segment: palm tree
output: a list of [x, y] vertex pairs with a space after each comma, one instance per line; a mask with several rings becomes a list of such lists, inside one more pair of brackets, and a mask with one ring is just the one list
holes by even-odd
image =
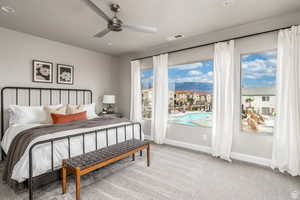
[[192, 106], [194, 102], [194, 98], [193, 100], [192, 96], [188, 96], [187, 101], [188, 106], [188, 110], [192, 111]]
[[244, 100], [246, 101], [244, 102], [249, 103], [248, 109], [249, 108], [253, 107], [251, 106], [251, 102], [255, 101], [254, 100], [253, 98], [249, 97]]

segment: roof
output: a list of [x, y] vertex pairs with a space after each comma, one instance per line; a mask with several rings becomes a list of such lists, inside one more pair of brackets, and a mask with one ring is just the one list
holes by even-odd
[[153, 90], [153, 88], [150, 88], [146, 89], [141, 89], [142, 92], [151, 91]]
[[202, 92], [191, 91], [185, 90], [176, 90], [175, 93], [178, 94], [189, 94], [189, 93], [201, 95], [210, 95], [210, 93]]

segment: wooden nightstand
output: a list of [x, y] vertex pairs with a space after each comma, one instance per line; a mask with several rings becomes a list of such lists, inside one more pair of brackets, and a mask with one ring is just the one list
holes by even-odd
[[117, 118], [121, 118], [124, 116], [120, 113], [99, 113], [98, 116], [101, 117], [112, 117]]

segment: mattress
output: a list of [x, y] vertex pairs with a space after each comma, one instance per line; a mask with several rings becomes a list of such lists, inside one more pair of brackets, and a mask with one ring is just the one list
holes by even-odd
[[[20, 183], [29, 178], [29, 150], [32, 145], [37, 142], [63, 136], [69, 136], [81, 133], [128, 124], [131, 122], [125, 122], [116, 124], [104, 126], [99, 126], [91, 128], [83, 128], [59, 132], [49, 135], [43, 135], [33, 140], [28, 146], [24, 154], [14, 167], [12, 175], [12, 179]], [[126, 129], [122, 128], [118, 128], [118, 136], [116, 136], [116, 130], [112, 129], [108, 131], [108, 142], [106, 142], [106, 135], [105, 131], [98, 132], [98, 142], [97, 140], [98, 149], [111, 145], [116, 144], [116, 139], [120, 142], [125, 141], [125, 132], [126, 134], [126, 139], [132, 139], [134, 130], [134, 136], [136, 139], [140, 139], [139, 131], [140, 127], [137, 123], [132, 130], [132, 126], [127, 126]], [[33, 160], [32, 164], [34, 177], [51, 171], [51, 143], [37, 145], [33, 151]], [[83, 153], [83, 144], [85, 145], [85, 152], [89, 152], [96, 149], [95, 134], [96, 133], [85, 135], [85, 142], [83, 143], [83, 137], [81, 136], [71, 138], [70, 143], [71, 148], [70, 149], [71, 156], [76, 156]], [[6, 154], [14, 138], [23, 131], [37, 126], [46, 125], [44, 124], [16, 124], [9, 127], [6, 131], [1, 143], [2, 148]], [[68, 158], [68, 141], [66, 138], [65, 140], [55, 141], [53, 145], [53, 150], [54, 168], [58, 170], [61, 166], [62, 160]], [[144, 139], [144, 135], [142, 131], [142, 139]]]

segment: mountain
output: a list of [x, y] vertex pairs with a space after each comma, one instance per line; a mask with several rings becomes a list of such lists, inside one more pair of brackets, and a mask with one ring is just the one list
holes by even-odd
[[[212, 93], [213, 91], [213, 85], [212, 83], [196, 82], [169, 82], [169, 89], [172, 90], [181, 90], [199, 92]], [[153, 87], [152, 81], [142, 81], [142, 89], [148, 89]]]
[[[190, 91], [199, 92], [212, 93], [213, 91], [213, 85], [212, 83], [196, 82], [181, 82], [179, 83], [175, 83], [175, 90], [181, 90]], [[172, 89], [171, 87], [170, 89]]]

